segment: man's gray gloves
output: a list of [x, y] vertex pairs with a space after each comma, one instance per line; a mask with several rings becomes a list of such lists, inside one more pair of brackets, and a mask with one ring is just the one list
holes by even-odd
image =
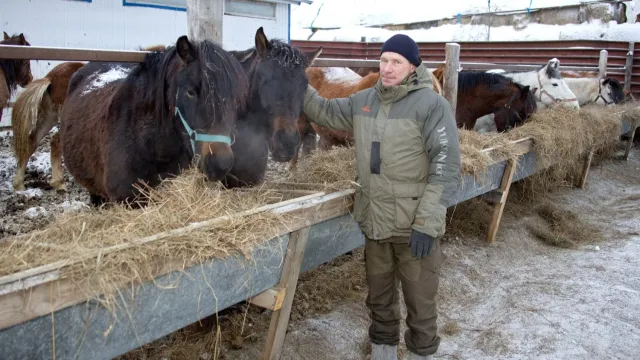
[[409, 241], [409, 245], [411, 248], [412, 255], [420, 259], [426, 256], [431, 255], [433, 249], [435, 245], [434, 239], [428, 235], [412, 229], [412, 232]]

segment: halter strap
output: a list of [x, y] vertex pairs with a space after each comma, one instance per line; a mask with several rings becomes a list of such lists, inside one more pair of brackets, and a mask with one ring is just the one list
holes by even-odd
[[553, 102], [557, 103], [564, 102], [568, 102], [577, 101], [577, 98], [573, 98], [561, 99], [555, 97], [549, 93], [543, 88], [540, 77], [540, 73], [538, 72], [536, 73], [539, 86], [539, 101], [542, 102], [542, 93], [546, 94], [549, 98], [551, 98]]
[[[521, 93], [521, 92], [522, 91], [518, 90], [512, 96], [506, 104], [505, 102], [504, 108], [508, 109], [510, 112], [514, 110], [511, 109], [511, 106], [514, 100], [516, 99], [517, 95]], [[509, 130], [513, 128], [509, 120], [510, 120], [510, 116], [509, 115], [507, 122], [506, 127], [505, 125], [505, 130]], [[518, 115], [519, 118], [519, 114], [515, 114]]]
[[181, 113], [177, 104], [178, 93], [176, 93], [176, 99], [175, 110], [174, 115], [178, 115], [187, 133], [191, 143], [193, 154], [195, 154], [195, 146], [196, 142], [217, 142], [226, 144], [231, 145], [232, 141], [230, 137], [225, 135], [221, 135], [203, 134], [198, 133], [190, 127]]
[[592, 101], [595, 103], [597, 102], [599, 98], [603, 98], [602, 99], [605, 104], [605, 106], [610, 105], [614, 103], [613, 101], [607, 101], [603, 96], [601, 92], [602, 89], [600, 79], [598, 79], [598, 96]]

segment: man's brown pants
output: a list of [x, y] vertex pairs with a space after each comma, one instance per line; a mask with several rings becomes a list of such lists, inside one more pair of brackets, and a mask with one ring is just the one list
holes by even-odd
[[401, 282], [407, 313], [406, 323], [408, 328], [405, 334], [405, 344], [410, 351], [419, 355], [430, 355], [436, 352], [440, 342], [440, 338], [437, 333], [437, 321], [436, 297], [439, 280], [439, 274], [442, 257], [439, 238], [437, 239], [432, 253], [421, 259], [413, 257], [408, 243], [409, 237], [395, 237], [379, 241], [367, 238], [365, 245], [365, 259], [366, 273], [369, 290], [366, 303], [371, 312], [371, 325], [369, 331], [370, 338], [373, 343], [395, 345], [399, 343], [399, 333], [401, 316], [398, 301], [398, 278]]

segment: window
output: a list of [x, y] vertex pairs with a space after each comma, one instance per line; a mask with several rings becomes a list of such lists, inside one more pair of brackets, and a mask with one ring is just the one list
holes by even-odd
[[182, 11], [186, 11], [186, 0], [123, 0], [123, 6], [135, 6], [156, 8], [174, 10]]
[[224, 13], [230, 15], [235, 15], [249, 17], [257, 17], [262, 18], [275, 19], [276, 15], [276, 4], [272, 2], [253, 1], [241, 0], [225, 0], [224, 7]]

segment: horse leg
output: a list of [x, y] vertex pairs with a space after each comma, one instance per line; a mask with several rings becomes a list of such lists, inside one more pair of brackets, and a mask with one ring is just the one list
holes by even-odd
[[103, 196], [94, 194], [90, 194], [90, 202], [92, 206], [99, 207], [106, 203], [107, 201]]
[[52, 178], [50, 184], [56, 191], [65, 192], [67, 191], [63, 176], [62, 165], [62, 157], [59, 133], [56, 133], [51, 140], [51, 150], [50, 155], [52, 170]]

